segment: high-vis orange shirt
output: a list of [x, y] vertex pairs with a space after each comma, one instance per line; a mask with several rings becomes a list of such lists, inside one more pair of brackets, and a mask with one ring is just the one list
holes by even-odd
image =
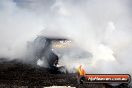
[[82, 65], [80, 65], [78, 70], [80, 75], [82, 76], [86, 74], [85, 70], [82, 68]]

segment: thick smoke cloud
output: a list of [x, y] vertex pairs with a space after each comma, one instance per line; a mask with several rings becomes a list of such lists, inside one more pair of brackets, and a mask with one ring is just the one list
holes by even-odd
[[61, 59], [60, 64], [65, 64], [68, 68], [72, 68], [74, 65], [83, 64], [89, 73], [93, 72], [100, 73], [131, 73], [132, 67], [131, 69], [132, 54], [131, 56], [132, 46], [131, 48], [132, 41], [131, 28], [132, 28], [131, 24], [132, 20], [131, 4], [132, 4], [131, 0], [74, 0], [1, 0], [0, 7], [0, 45], [1, 50], [0, 51], [0, 57], [8, 57], [17, 58], [21, 57], [25, 54], [26, 46], [26, 42], [30, 40], [39, 33], [40, 34], [44, 34], [40, 32], [43, 29], [50, 31], [47, 35], [53, 34], [58, 36], [58, 30], [60, 35], [62, 35], [71, 39], [80, 47], [89, 52], [92, 56], [92, 57], [81, 59], [72, 58], [72, 59], [65, 56]]
[[40, 18], [34, 15], [35, 14], [29, 13], [29, 12], [17, 7], [16, 3], [11, 0], [1, 0], [0, 3], [0, 57], [9, 58], [20, 58], [24, 56], [26, 48], [26, 41], [33, 38], [35, 35], [36, 37], [37, 32], [39, 32], [43, 27], [41, 20], [38, 19]]

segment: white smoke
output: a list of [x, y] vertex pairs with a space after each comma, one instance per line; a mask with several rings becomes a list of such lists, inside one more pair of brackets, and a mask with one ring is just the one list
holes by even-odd
[[0, 6], [0, 33], [0, 56], [3, 57], [5, 56], [10, 57], [17, 58], [23, 55], [22, 53], [24, 53], [23, 48], [25, 43], [33, 37], [31, 36], [37, 35], [40, 30], [46, 28], [51, 31], [57, 31], [50, 34], [58, 33], [72, 39], [77, 45], [92, 54], [92, 57], [82, 59], [70, 58], [65, 56], [61, 59], [61, 63], [67, 65], [67, 67], [72, 68], [71, 64], [72, 65], [83, 64], [88, 72], [111, 73], [131, 73], [132, 68], [131, 67], [131, 61], [132, 56], [131, 53], [132, 49], [131, 44], [132, 44], [131, 27], [132, 29], [131, 22], [131, 0], [17, 0], [2, 0]]
[[14, 0], [1, 0], [0, 3], [0, 57], [5, 58], [22, 58], [25, 54], [26, 49], [26, 45], [27, 41], [31, 39], [35, 36], [36, 36], [37, 32], [39, 32], [43, 27], [41, 20], [39, 20], [39, 17], [38, 17], [33, 14], [23, 10], [23, 9], [17, 7], [16, 5], [17, 4], [12, 1]]

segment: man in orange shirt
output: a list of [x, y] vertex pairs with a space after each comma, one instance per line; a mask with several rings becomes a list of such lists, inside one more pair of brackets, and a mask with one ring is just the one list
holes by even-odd
[[78, 69], [78, 70], [80, 76], [84, 76], [86, 73], [84, 69], [83, 70], [82, 65], [80, 65]]

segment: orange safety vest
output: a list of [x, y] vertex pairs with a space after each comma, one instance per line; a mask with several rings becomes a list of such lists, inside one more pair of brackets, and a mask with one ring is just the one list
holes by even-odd
[[82, 65], [81, 67], [80, 65], [78, 70], [80, 75], [83, 76], [87, 73], [85, 71], [82, 67]]

